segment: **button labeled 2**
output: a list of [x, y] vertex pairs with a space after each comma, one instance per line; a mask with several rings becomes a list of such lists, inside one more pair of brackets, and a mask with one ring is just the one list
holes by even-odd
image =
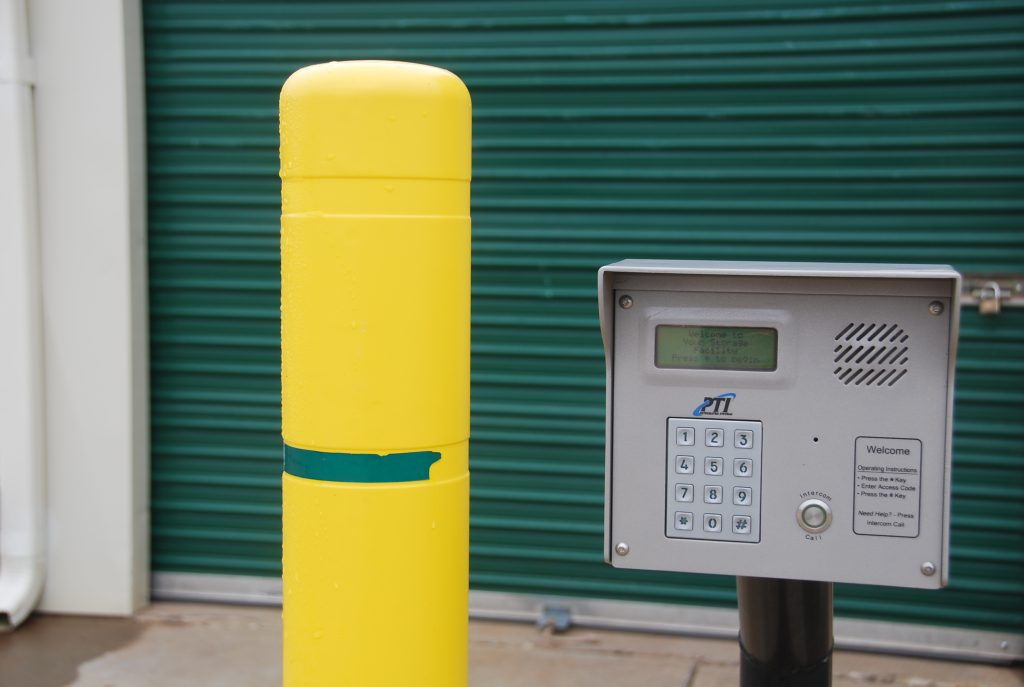
[[706, 446], [711, 447], [720, 447], [724, 446], [725, 431], [719, 428], [710, 428], [706, 430]]

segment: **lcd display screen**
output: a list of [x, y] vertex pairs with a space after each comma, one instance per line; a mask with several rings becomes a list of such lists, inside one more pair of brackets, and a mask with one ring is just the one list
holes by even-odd
[[755, 371], [774, 371], [777, 367], [777, 351], [778, 331], [772, 328], [658, 325], [656, 329], [655, 364], [660, 368]]

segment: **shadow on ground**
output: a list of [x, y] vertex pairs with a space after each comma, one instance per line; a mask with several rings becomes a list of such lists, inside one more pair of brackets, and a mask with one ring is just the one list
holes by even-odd
[[144, 625], [136, 619], [79, 617], [60, 617], [35, 615], [16, 631], [0, 634], [0, 684], [21, 687], [64, 687], [75, 682], [82, 664], [104, 654], [115, 651], [133, 642], [144, 631]]

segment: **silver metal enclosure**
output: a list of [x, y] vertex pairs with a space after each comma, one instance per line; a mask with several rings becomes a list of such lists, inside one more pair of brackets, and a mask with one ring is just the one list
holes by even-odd
[[[627, 260], [600, 268], [599, 279], [600, 314], [607, 369], [605, 556], [615, 567], [930, 588], [947, 584], [953, 380], [959, 321], [960, 274], [947, 266]], [[668, 335], [676, 333], [694, 350], [670, 348]], [[767, 360], [772, 330], [776, 332], [774, 361]], [[689, 367], [666, 367], [667, 354]], [[661, 366], [656, 365], [656, 341], [662, 341]], [[720, 369], [695, 369], [693, 359]], [[759, 344], [744, 332], [757, 332]]]

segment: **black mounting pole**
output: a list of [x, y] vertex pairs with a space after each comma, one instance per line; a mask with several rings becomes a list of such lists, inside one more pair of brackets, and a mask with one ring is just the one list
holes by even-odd
[[746, 577], [736, 577], [740, 620], [741, 687], [831, 687], [833, 641], [832, 618], [833, 583]]

